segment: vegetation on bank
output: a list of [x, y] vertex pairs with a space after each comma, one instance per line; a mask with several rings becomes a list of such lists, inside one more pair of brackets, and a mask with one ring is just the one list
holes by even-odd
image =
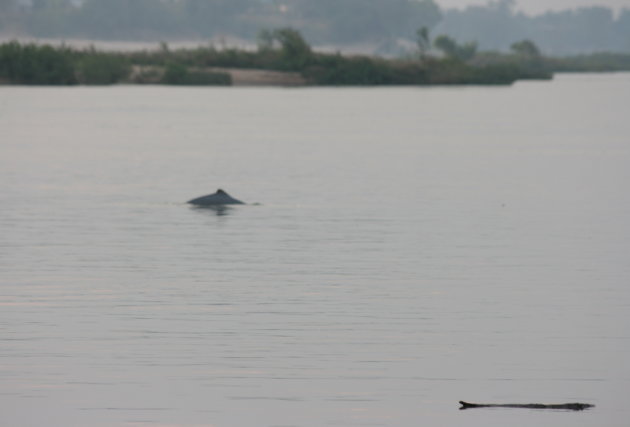
[[547, 66], [557, 72], [605, 72], [630, 71], [630, 54], [607, 52], [600, 52], [587, 55], [576, 55], [559, 58], [546, 58]]
[[[11, 42], [0, 45], [0, 81], [12, 84], [41, 85], [53, 85], [137, 83], [184, 85], [232, 85], [231, 75], [224, 69], [257, 69], [299, 73], [309, 85], [401, 85], [462, 84], [509, 84], [520, 79], [550, 79], [553, 71], [578, 71], [630, 69], [630, 55], [606, 55], [558, 59], [544, 57], [533, 42], [526, 40], [512, 44], [512, 53], [477, 53], [475, 43], [459, 44], [448, 36], [440, 36], [431, 42], [426, 27], [418, 31], [418, 54], [405, 59], [387, 59], [369, 56], [347, 56], [336, 54], [315, 52], [296, 30], [286, 29], [260, 32], [258, 49], [254, 51], [227, 48], [218, 49], [213, 46], [172, 50], [164, 42], [158, 50], [126, 53], [97, 51], [93, 48], [80, 50], [64, 46], [59, 47]], [[442, 52], [440, 56], [427, 54], [432, 45]]]
[[128, 59], [114, 53], [99, 52], [93, 49], [82, 51], [71, 49], [67, 47], [53, 47], [48, 45], [22, 44], [15, 42], [11, 42], [0, 45], [0, 78], [12, 84], [37, 85], [107, 84], [117, 83], [128, 76], [131, 68]]

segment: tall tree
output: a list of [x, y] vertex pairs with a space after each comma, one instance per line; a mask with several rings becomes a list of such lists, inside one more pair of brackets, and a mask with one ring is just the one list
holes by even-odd
[[416, 31], [416, 43], [418, 47], [419, 55], [421, 60], [425, 59], [428, 51], [429, 51], [431, 45], [430, 34], [429, 29], [425, 26], [424, 26]]
[[287, 68], [292, 69], [302, 69], [312, 58], [312, 51], [309, 45], [298, 31], [290, 28], [284, 28], [286, 29], [275, 30], [274, 37], [280, 42], [282, 54], [286, 63]]
[[440, 35], [434, 41], [435, 47], [442, 51], [446, 56], [455, 59], [462, 61], [466, 61], [473, 58], [475, 56], [477, 49], [477, 42], [471, 42], [461, 45], [457, 43], [454, 39], [446, 35]]
[[529, 58], [538, 58], [541, 56], [540, 51], [536, 44], [530, 40], [522, 40], [522, 41], [514, 43], [511, 46], [512, 51], [518, 55]]

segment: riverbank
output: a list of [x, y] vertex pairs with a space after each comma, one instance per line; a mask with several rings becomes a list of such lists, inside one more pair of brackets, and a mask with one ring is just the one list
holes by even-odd
[[[219, 67], [208, 67], [204, 68], [195, 68], [191, 70], [196, 73], [211, 75], [225, 75], [231, 86], [265, 86], [294, 87], [305, 86], [309, 84], [307, 80], [299, 73], [295, 72], [288, 72], [258, 69], [223, 68]], [[150, 66], [133, 66], [128, 80], [122, 83], [141, 84], [164, 84], [163, 80], [165, 71], [164, 67]]]
[[279, 30], [275, 36], [277, 40], [255, 51], [231, 48], [218, 49], [213, 46], [174, 49], [163, 43], [159, 49], [123, 52], [103, 51], [93, 48], [78, 49], [65, 45], [58, 46], [20, 43], [15, 41], [0, 45], [0, 76], [11, 84], [50, 85], [135, 83], [140, 84], [206, 85], [250, 85], [295, 86], [314, 85], [345, 86], [412, 85], [506, 85], [520, 79], [550, 79], [551, 73], [526, 58], [480, 65], [473, 65], [457, 58], [441, 57], [426, 57], [415, 59], [387, 59], [379, 57], [356, 55], [351, 56], [313, 51], [297, 32], [290, 30]]
[[523, 79], [551, 79], [555, 72], [630, 71], [630, 54], [618, 53], [605, 53], [558, 58], [543, 56], [534, 44], [528, 41], [515, 43], [511, 53], [491, 52], [477, 52], [473, 45], [459, 45], [444, 35], [432, 43], [437, 46], [440, 38], [451, 43], [447, 46], [441, 43], [442, 56], [430, 52], [418, 52], [405, 58], [394, 59], [355, 53], [349, 54], [313, 49], [296, 30], [286, 28], [264, 32], [257, 47], [240, 40], [220, 40], [216, 45], [206, 41], [182, 41], [171, 43], [127, 42], [78, 40], [29, 39], [0, 43], [0, 84], [52, 85], [149, 84], [249, 86], [317, 86], [444, 85], [508, 85]]

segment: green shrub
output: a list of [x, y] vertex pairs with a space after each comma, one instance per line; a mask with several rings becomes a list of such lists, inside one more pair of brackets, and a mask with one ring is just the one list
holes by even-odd
[[162, 84], [177, 85], [232, 85], [231, 77], [228, 73], [204, 71], [191, 71], [183, 65], [178, 63], [169, 63], [166, 68], [162, 80]]
[[78, 83], [75, 77], [72, 53], [69, 49], [62, 48], [56, 49], [50, 46], [40, 46], [33, 44], [22, 45], [14, 41], [0, 45], [0, 77], [6, 78], [10, 83], [32, 85], [69, 85]]
[[175, 85], [184, 83], [188, 75], [187, 67], [179, 63], [169, 63], [166, 67], [162, 80], [162, 83]]
[[306, 68], [303, 72], [304, 77], [316, 84], [323, 85], [375, 85], [390, 84], [394, 83], [393, 73], [390, 67], [383, 61], [366, 57], [343, 57], [340, 55], [321, 55], [316, 58], [313, 65]]
[[78, 60], [77, 65], [77, 73], [79, 82], [83, 84], [96, 85], [105, 85], [117, 83], [129, 76], [131, 70], [131, 66], [129, 62], [126, 58], [119, 56], [94, 52], [90, 52]]

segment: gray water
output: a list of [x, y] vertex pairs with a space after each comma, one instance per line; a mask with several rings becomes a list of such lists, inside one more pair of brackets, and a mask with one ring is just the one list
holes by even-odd
[[[7, 426], [462, 426], [626, 426], [630, 417], [627, 393], [630, 388], [630, 74], [562, 75], [551, 82], [523, 82], [511, 87], [324, 89], [120, 87], [40, 88], [0, 87], [0, 425]], [[583, 412], [500, 409], [458, 410], [458, 400], [503, 403], [588, 402], [597, 407]], [[251, 204], [221, 210], [193, 209], [184, 201], [220, 189]]]

